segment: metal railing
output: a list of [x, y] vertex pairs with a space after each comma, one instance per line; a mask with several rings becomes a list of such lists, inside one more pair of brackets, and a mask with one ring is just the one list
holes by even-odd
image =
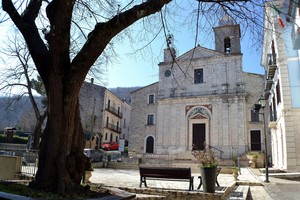
[[21, 173], [24, 174], [32, 176], [35, 176], [38, 166], [37, 167], [38, 161], [38, 151], [31, 150], [17, 149], [12, 149], [2, 148], [1, 150], [0, 148], [1, 155], [14, 156], [22, 157], [21, 158]]
[[115, 108], [107, 104], [106, 106], [106, 110], [107, 110], [112, 113], [116, 115], [121, 118], [122, 118], [123, 115], [122, 112], [121, 113], [119, 109], [115, 109]]
[[121, 133], [122, 129], [121, 128], [110, 123], [107, 123], [106, 125], [106, 129], [107, 128], [111, 130], [116, 132]]

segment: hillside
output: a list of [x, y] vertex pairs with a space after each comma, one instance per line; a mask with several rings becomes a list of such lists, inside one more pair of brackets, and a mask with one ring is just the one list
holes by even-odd
[[125, 100], [129, 105], [131, 102], [130, 94], [133, 90], [134, 91], [142, 87], [118, 87], [116, 88], [110, 88], [109, 90], [112, 92], [121, 99], [125, 99]]
[[[30, 101], [28, 97], [25, 96], [18, 100], [15, 99], [11, 104], [11, 98], [5, 97], [0, 97], [0, 131], [7, 127], [13, 126], [25, 131], [32, 131], [34, 126], [35, 120], [35, 118], [33, 110]], [[141, 87], [116, 87], [118, 88], [114, 88], [108, 89], [121, 99], [125, 99], [125, 100], [129, 105], [130, 103], [130, 92], [140, 88]], [[41, 99], [40, 97], [36, 97], [38, 103], [41, 107]]]

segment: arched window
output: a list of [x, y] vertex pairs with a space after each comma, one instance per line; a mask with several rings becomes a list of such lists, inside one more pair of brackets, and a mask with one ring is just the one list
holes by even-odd
[[146, 140], [146, 153], [154, 153], [154, 138], [151, 136], [149, 136]]
[[231, 42], [229, 37], [226, 37], [224, 40], [224, 51], [227, 55], [228, 54], [231, 52]]

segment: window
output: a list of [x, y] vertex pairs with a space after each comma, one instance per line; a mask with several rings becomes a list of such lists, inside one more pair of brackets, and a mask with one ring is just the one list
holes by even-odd
[[153, 104], [154, 102], [154, 94], [150, 94], [148, 97], [148, 102], [149, 104]]
[[251, 110], [251, 122], [259, 122], [259, 115], [257, 111], [253, 110]]
[[224, 51], [227, 55], [228, 54], [231, 52], [231, 42], [229, 37], [226, 37], [224, 40]]
[[108, 105], [107, 106], [109, 110], [110, 107], [110, 99], [108, 99]]
[[272, 99], [273, 111], [273, 121], [276, 121], [277, 119], [277, 108], [275, 98], [275, 97], [274, 95]]
[[125, 117], [123, 123], [124, 121], [123, 125], [123, 128], [126, 128], [126, 120]]
[[115, 140], [116, 138], [116, 142], [118, 142], [118, 136], [116, 136]]
[[203, 69], [194, 69], [194, 83], [196, 84], [203, 83]]
[[107, 140], [108, 134], [107, 132], [105, 135], [105, 140]]
[[154, 125], [154, 115], [152, 114], [148, 114], [147, 119], [147, 125]]
[[110, 142], [112, 142], [113, 136], [112, 132], [110, 135]]
[[278, 82], [276, 86], [276, 95], [277, 103], [278, 105], [281, 101], [281, 97], [280, 86], [279, 79]]
[[251, 143], [250, 145], [251, 151], [261, 151], [261, 134], [260, 130], [253, 130], [251, 131], [250, 132], [250, 139]]

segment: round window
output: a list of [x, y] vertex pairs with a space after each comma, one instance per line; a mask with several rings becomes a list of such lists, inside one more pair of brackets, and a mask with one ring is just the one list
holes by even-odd
[[171, 75], [171, 71], [170, 70], [166, 70], [164, 74], [165, 74], [166, 77], [169, 77]]

